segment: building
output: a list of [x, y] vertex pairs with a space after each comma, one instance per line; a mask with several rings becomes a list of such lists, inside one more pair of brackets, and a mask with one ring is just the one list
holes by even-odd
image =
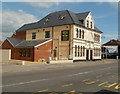
[[102, 58], [111, 58], [116, 59], [118, 55], [118, 58], [120, 58], [120, 41], [119, 40], [115, 40], [113, 39], [111, 40], [106, 43], [102, 45]]
[[[101, 59], [101, 40], [102, 32], [96, 27], [95, 26], [93, 17], [91, 12], [77, 13], [67, 10], [62, 10], [64, 11], [60, 11], [48, 14], [48, 15], [39, 21], [34, 23], [26, 24], [19, 28], [11, 37], [12, 38], [7, 38], [2, 45], [3, 49], [13, 49], [12, 55], [13, 53], [14, 55], [14, 49], [16, 49], [16, 55], [11, 58], [17, 59], [28, 60], [37, 61], [41, 59], [48, 59], [48, 58], [52, 60], [69, 60], [67, 59], [76, 60], [92, 60]], [[27, 52], [31, 53], [30, 57], [29, 58], [34, 58], [38, 57], [38, 55], [44, 56], [45, 57], [40, 57], [36, 59], [28, 59], [25, 54], [25, 56], [20, 55], [23, 53], [29, 53]], [[44, 50], [41, 48], [38, 49], [42, 51], [42, 52], [37, 51], [36, 45], [44, 46]], [[47, 49], [45, 45], [49, 45], [50, 48]], [[29, 47], [30, 49], [28, 52], [23, 49], [28, 49]], [[13, 47], [7, 46], [5, 45], [10, 45]], [[41, 40], [44, 40], [44, 42], [41, 42]], [[37, 52], [37, 54], [34, 53]], [[14, 41], [9, 41], [12, 40]], [[30, 45], [32, 46], [27, 46]], [[47, 52], [49, 53], [44, 53]], [[14, 44], [15, 42], [15, 46]]]

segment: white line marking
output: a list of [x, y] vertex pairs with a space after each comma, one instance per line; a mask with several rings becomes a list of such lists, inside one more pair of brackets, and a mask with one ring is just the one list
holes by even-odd
[[[79, 73], [68, 75], [69, 76], [73, 76], [85, 74], [92, 72], [95, 72], [93, 71], [88, 71], [86, 72]], [[97, 71], [109, 69], [114, 68], [112, 67], [107, 67], [109, 68], [105, 68], [97, 70]]]
[[26, 82], [22, 82], [14, 84], [5, 85], [1, 86], [0, 87], [6, 87], [13, 86], [26, 84], [38, 82], [47, 80], [49, 79], [40, 79], [42, 80], [37, 80]]
[[84, 74], [92, 72], [93, 71], [89, 71], [87, 72], [78, 73], [69, 75], [67, 76], [74, 76]]

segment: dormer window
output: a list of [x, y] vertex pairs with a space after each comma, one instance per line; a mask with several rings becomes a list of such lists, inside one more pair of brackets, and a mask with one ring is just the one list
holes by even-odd
[[44, 21], [49, 22], [49, 18], [48, 18]]
[[64, 16], [60, 16], [59, 19], [61, 20], [65, 19], [66, 15], [62, 15]]
[[89, 27], [89, 21], [87, 19], [87, 27]]

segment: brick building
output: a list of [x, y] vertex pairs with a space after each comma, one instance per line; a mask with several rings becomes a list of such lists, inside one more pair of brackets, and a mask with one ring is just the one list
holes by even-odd
[[[102, 33], [94, 24], [94, 20], [91, 12], [77, 13], [67, 10], [62, 10], [64, 11], [60, 11], [48, 14], [48, 15], [39, 21], [34, 23], [26, 24], [19, 28], [11, 37], [12, 38], [7, 38], [4, 42], [2, 46], [3, 49], [12, 49], [12, 58], [17, 59], [34, 61], [38, 61], [40, 59], [47, 59], [51, 58], [53, 60], [66, 60], [70, 59], [75, 60], [92, 60], [101, 59], [101, 39]], [[37, 47], [39, 51], [37, 51]]]

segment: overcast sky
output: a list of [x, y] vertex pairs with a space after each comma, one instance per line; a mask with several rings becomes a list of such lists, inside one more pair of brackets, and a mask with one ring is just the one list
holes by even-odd
[[25, 24], [38, 21], [39, 20], [46, 16], [48, 14], [52, 12], [64, 10], [70, 10], [74, 12], [79, 13], [84, 12], [91, 11], [94, 19], [95, 21], [95, 26], [99, 28], [103, 33], [103, 37], [102, 40], [103, 43], [108, 41], [111, 39], [117, 39], [118, 33], [118, 7], [117, 3], [109, 2], [73, 2], [37, 2], [15, 2], [2, 2], [2, 11], [0, 15], [1, 16], [2, 14], [2, 40], [4, 40], [7, 38], [5, 37], [10, 37], [14, 32], [24, 24]]

